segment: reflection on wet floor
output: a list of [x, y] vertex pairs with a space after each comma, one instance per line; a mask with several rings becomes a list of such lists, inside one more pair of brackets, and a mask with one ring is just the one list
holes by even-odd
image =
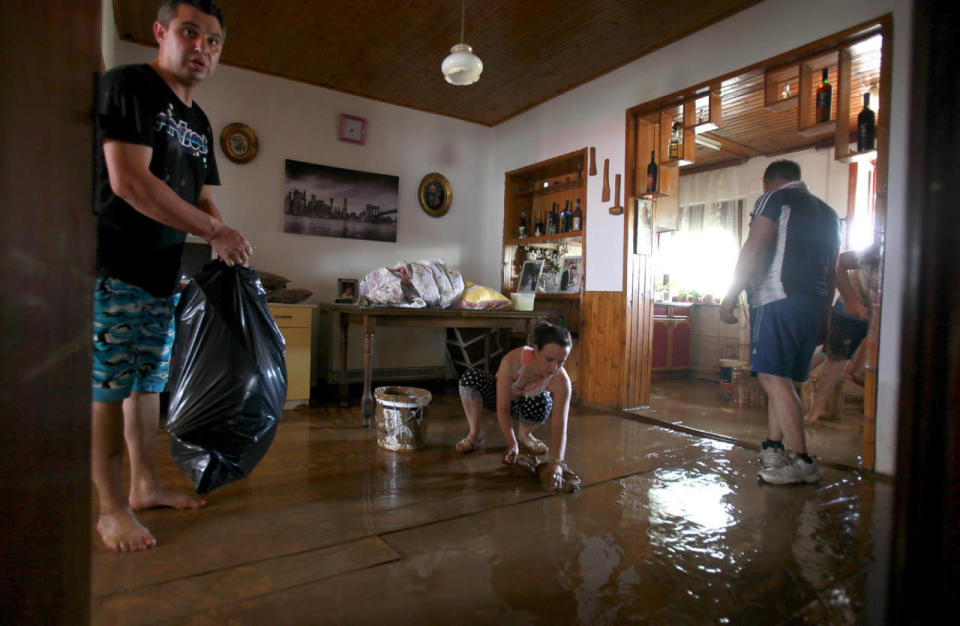
[[571, 419], [568, 463], [583, 479], [580, 493], [550, 496], [536, 481], [514, 477], [500, 463], [503, 445], [490, 415], [486, 449], [464, 456], [451, 451], [466, 427], [453, 394], [439, 389], [429, 410], [428, 448], [419, 452], [388, 452], [377, 448], [375, 433], [355, 427], [357, 410], [314, 409], [288, 412], [271, 451], [251, 477], [212, 494], [210, 507], [197, 512], [148, 511], [143, 518], [161, 541], [157, 549], [138, 555], [94, 554], [94, 623], [340, 623], [672, 624], [733, 623], [868, 623], [883, 591], [893, 484], [870, 475], [825, 467], [821, 484], [779, 488], [757, 483], [755, 450], [644, 423], [622, 413], [575, 406]]
[[[724, 395], [718, 383], [685, 377], [672, 377], [653, 380], [649, 407], [630, 412], [663, 422], [705, 433], [720, 435], [736, 441], [757, 445], [767, 436], [766, 408], [751, 406], [735, 407], [732, 398]], [[812, 454], [826, 461], [852, 467], [861, 467], [863, 409], [862, 390], [851, 383], [846, 383], [852, 395], [848, 395], [842, 415], [837, 418], [828, 417], [806, 427], [807, 445]]]

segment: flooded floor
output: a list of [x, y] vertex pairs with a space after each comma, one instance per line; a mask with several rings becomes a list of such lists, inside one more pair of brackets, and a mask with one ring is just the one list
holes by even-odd
[[[286, 412], [271, 450], [251, 476], [212, 492], [207, 508], [195, 511], [151, 510], [140, 515], [159, 540], [157, 548], [139, 554], [108, 554], [94, 541], [91, 623], [302, 624], [551, 624], [856, 623], [882, 621], [893, 484], [873, 475], [825, 465], [821, 484], [778, 488], [757, 483], [756, 449], [654, 425], [627, 413], [575, 406], [571, 415], [568, 462], [583, 478], [579, 494], [548, 495], [534, 479], [512, 477], [500, 461], [504, 443], [488, 413], [486, 448], [471, 455], [458, 455], [451, 447], [466, 431], [454, 389], [433, 387], [434, 400], [428, 408], [427, 448], [417, 452], [388, 452], [377, 447], [375, 431], [361, 429], [359, 409], [314, 408]], [[180, 485], [188, 485], [172, 462], [165, 439], [159, 454], [166, 477]], [[549, 441], [547, 427], [537, 434]]]
[[[692, 378], [673, 377], [653, 380], [650, 407], [630, 412], [696, 432], [715, 434], [737, 442], [759, 445], [767, 436], [767, 407], [751, 406], [736, 407], [732, 398], [724, 394], [718, 383]], [[809, 453], [822, 460], [851, 467], [861, 467], [863, 409], [862, 388], [851, 382], [845, 382], [846, 393], [842, 410], [827, 416], [805, 427]]]

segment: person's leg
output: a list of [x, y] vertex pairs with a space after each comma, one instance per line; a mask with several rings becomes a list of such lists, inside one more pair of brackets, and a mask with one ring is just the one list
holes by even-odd
[[131, 482], [129, 496], [129, 504], [134, 509], [143, 509], [166, 506], [180, 509], [189, 508], [197, 508], [205, 505], [206, 501], [195, 494], [178, 491], [165, 484], [159, 477], [156, 467], [156, 437], [159, 424], [159, 393], [134, 391], [123, 403], [124, 436], [130, 457], [131, 473]]
[[819, 376], [815, 384], [812, 403], [805, 420], [807, 424], [812, 424], [827, 414], [827, 404], [843, 374], [847, 361], [843, 360], [837, 360], [830, 358], [819, 368]]
[[204, 507], [206, 501], [195, 494], [176, 490], [166, 485], [158, 476], [156, 464], [156, 438], [159, 425], [159, 394], [167, 384], [172, 350], [175, 337], [175, 312], [180, 293], [165, 298], [155, 297], [145, 293], [140, 295], [144, 310], [142, 326], [136, 340], [136, 376], [132, 386], [133, 392], [124, 402], [124, 430], [131, 466], [130, 505], [135, 509], [142, 509], [167, 506], [180, 509]]
[[[770, 306], [751, 308], [750, 315], [750, 330], [751, 334], [750, 353], [751, 370], [767, 366], [771, 355], [776, 355], [776, 348], [771, 349], [771, 341], [776, 341], [776, 336], [771, 336]], [[783, 434], [777, 414], [776, 404], [768, 398], [767, 409], [768, 435], [761, 445], [761, 453], [759, 459], [762, 467], [775, 467], [783, 465], [786, 461], [786, 456], [783, 446]], [[758, 381], [762, 385], [762, 381], [758, 377]]]
[[548, 392], [543, 392], [537, 396], [530, 398], [522, 397], [513, 403], [511, 408], [512, 412], [519, 422], [518, 431], [518, 442], [531, 452], [538, 455], [549, 453], [549, 446], [533, 435], [533, 431], [539, 426], [546, 422], [552, 410], [552, 395]]
[[482, 415], [483, 405], [482, 398], [474, 397], [466, 397], [461, 394], [461, 401], [468, 424], [468, 432], [465, 438], [456, 444], [456, 450], [463, 452], [468, 451], [480, 442], [484, 440], [484, 434], [481, 429]]
[[495, 378], [477, 369], [469, 369], [461, 377], [459, 387], [459, 393], [464, 411], [468, 424], [468, 434], [458, 442], [455, 447], [458, 452], [471, 452], [484, 441], [485, 436], [482, 427], [482, 416], [484, 404], [490, 404], [490, 400], [487, 396], [493, 393], [493, 400], [495, 404]]
[[777, 425], [777, 430], [771, 429], [771, 440], [776, 433], [782, 435], [782, 443], [787, 450], [805, 454], [806, 450], [805, 435], [802, 423], [802, 406], [798, 395], [791, 379], [770, 374], [758, 373], [758, 379], [768, 397], [768, 413], [771, 422], [775, 421]]
[[123, 402], [130, 392], [134, 375], [134, 341], [140, 330], [140, 302], [135, 291], [115, 279], [97, 278], [93, 296], [94, 306], [92, 330], [93, 347], [92, 372], [91, 458], [91, 476], [99, 501], [99, 515], [96, 527], [105, 547], [115, 551], [138, 551], [154, 546], [157, 541], [134, 516], [122, 485], [121, 473], [124, 453], [123, 422]]
[[137, 551], [156, 546], [156, 541], [150, 533], [136, 518], [131, 509], [122, 486], [121, 473], [123, 458], [123, 425], [122, 402], [103, 402], [93, 401], [92, 408], [91, 473], [99, 504], [99, 515], [96, 528], [106, 547], [115, 551]]
[[783, 444], [786, 449], [782, 464], [775, 466], [762, 468], [758, 473], [760, 479], [768, 483], [775, 484], [816, 483], [821, 477], [819, 468], [816, 463], [806, 452], [806, 445], [802, 419], [802, 406], [791, 379], [767, 374], [759, 374], [760, 382], [767, 394], [769, 402], [776, 414], [783, 434]]
[[866, 352], [862, 343], [856, 352], [854, 357], [844, 372], [854, 383], [860, 386], [864, 386], [864, 377], [866, 362]]

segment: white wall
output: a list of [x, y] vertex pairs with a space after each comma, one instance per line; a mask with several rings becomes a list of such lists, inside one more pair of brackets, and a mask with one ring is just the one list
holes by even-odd
[[[624, 172], [625, 109], [739, 69], [891, 12], [894, 16], [894, 40], [891, 114], [886, 257], [880, 351], [877, 446], [877, 469], [893, 473], [898, 382], [902, 268], [905, 253], [902, 232], [905, 203], [911, 21], [910, 0], [805, 0], [770, 0], [746, 10], [541, 105], [494, 128], [491, 188], [491, 214], [499, 209], [497, 199], [503, 188], [502, 172], [583, 146], [596, 146], [598, 162], [611, 158], [611, 174]], [[593, 178], [588, 188], [586, 289], [592, 291], [622, 290], [622, 218], [609, 215], [600, 199], [599, 178]], [[492, 263], [498, 251], [493, 245], [486, 250]]]

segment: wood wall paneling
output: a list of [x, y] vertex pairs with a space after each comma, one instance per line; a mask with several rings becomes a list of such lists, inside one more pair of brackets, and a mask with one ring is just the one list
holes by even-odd
[[581, 356], [581, 370], [584, 374], [581, 383], [582, 397], [584, 401], [605, 406], [619, 408], [622, 394], [621, 385], [625, 365], [623, 357], [625, 344], [625, 311], [624, 294], [620, 292], [585, 291], [583, 298], [583, 317], [581, 325], [580, 339], [585, 348]]

